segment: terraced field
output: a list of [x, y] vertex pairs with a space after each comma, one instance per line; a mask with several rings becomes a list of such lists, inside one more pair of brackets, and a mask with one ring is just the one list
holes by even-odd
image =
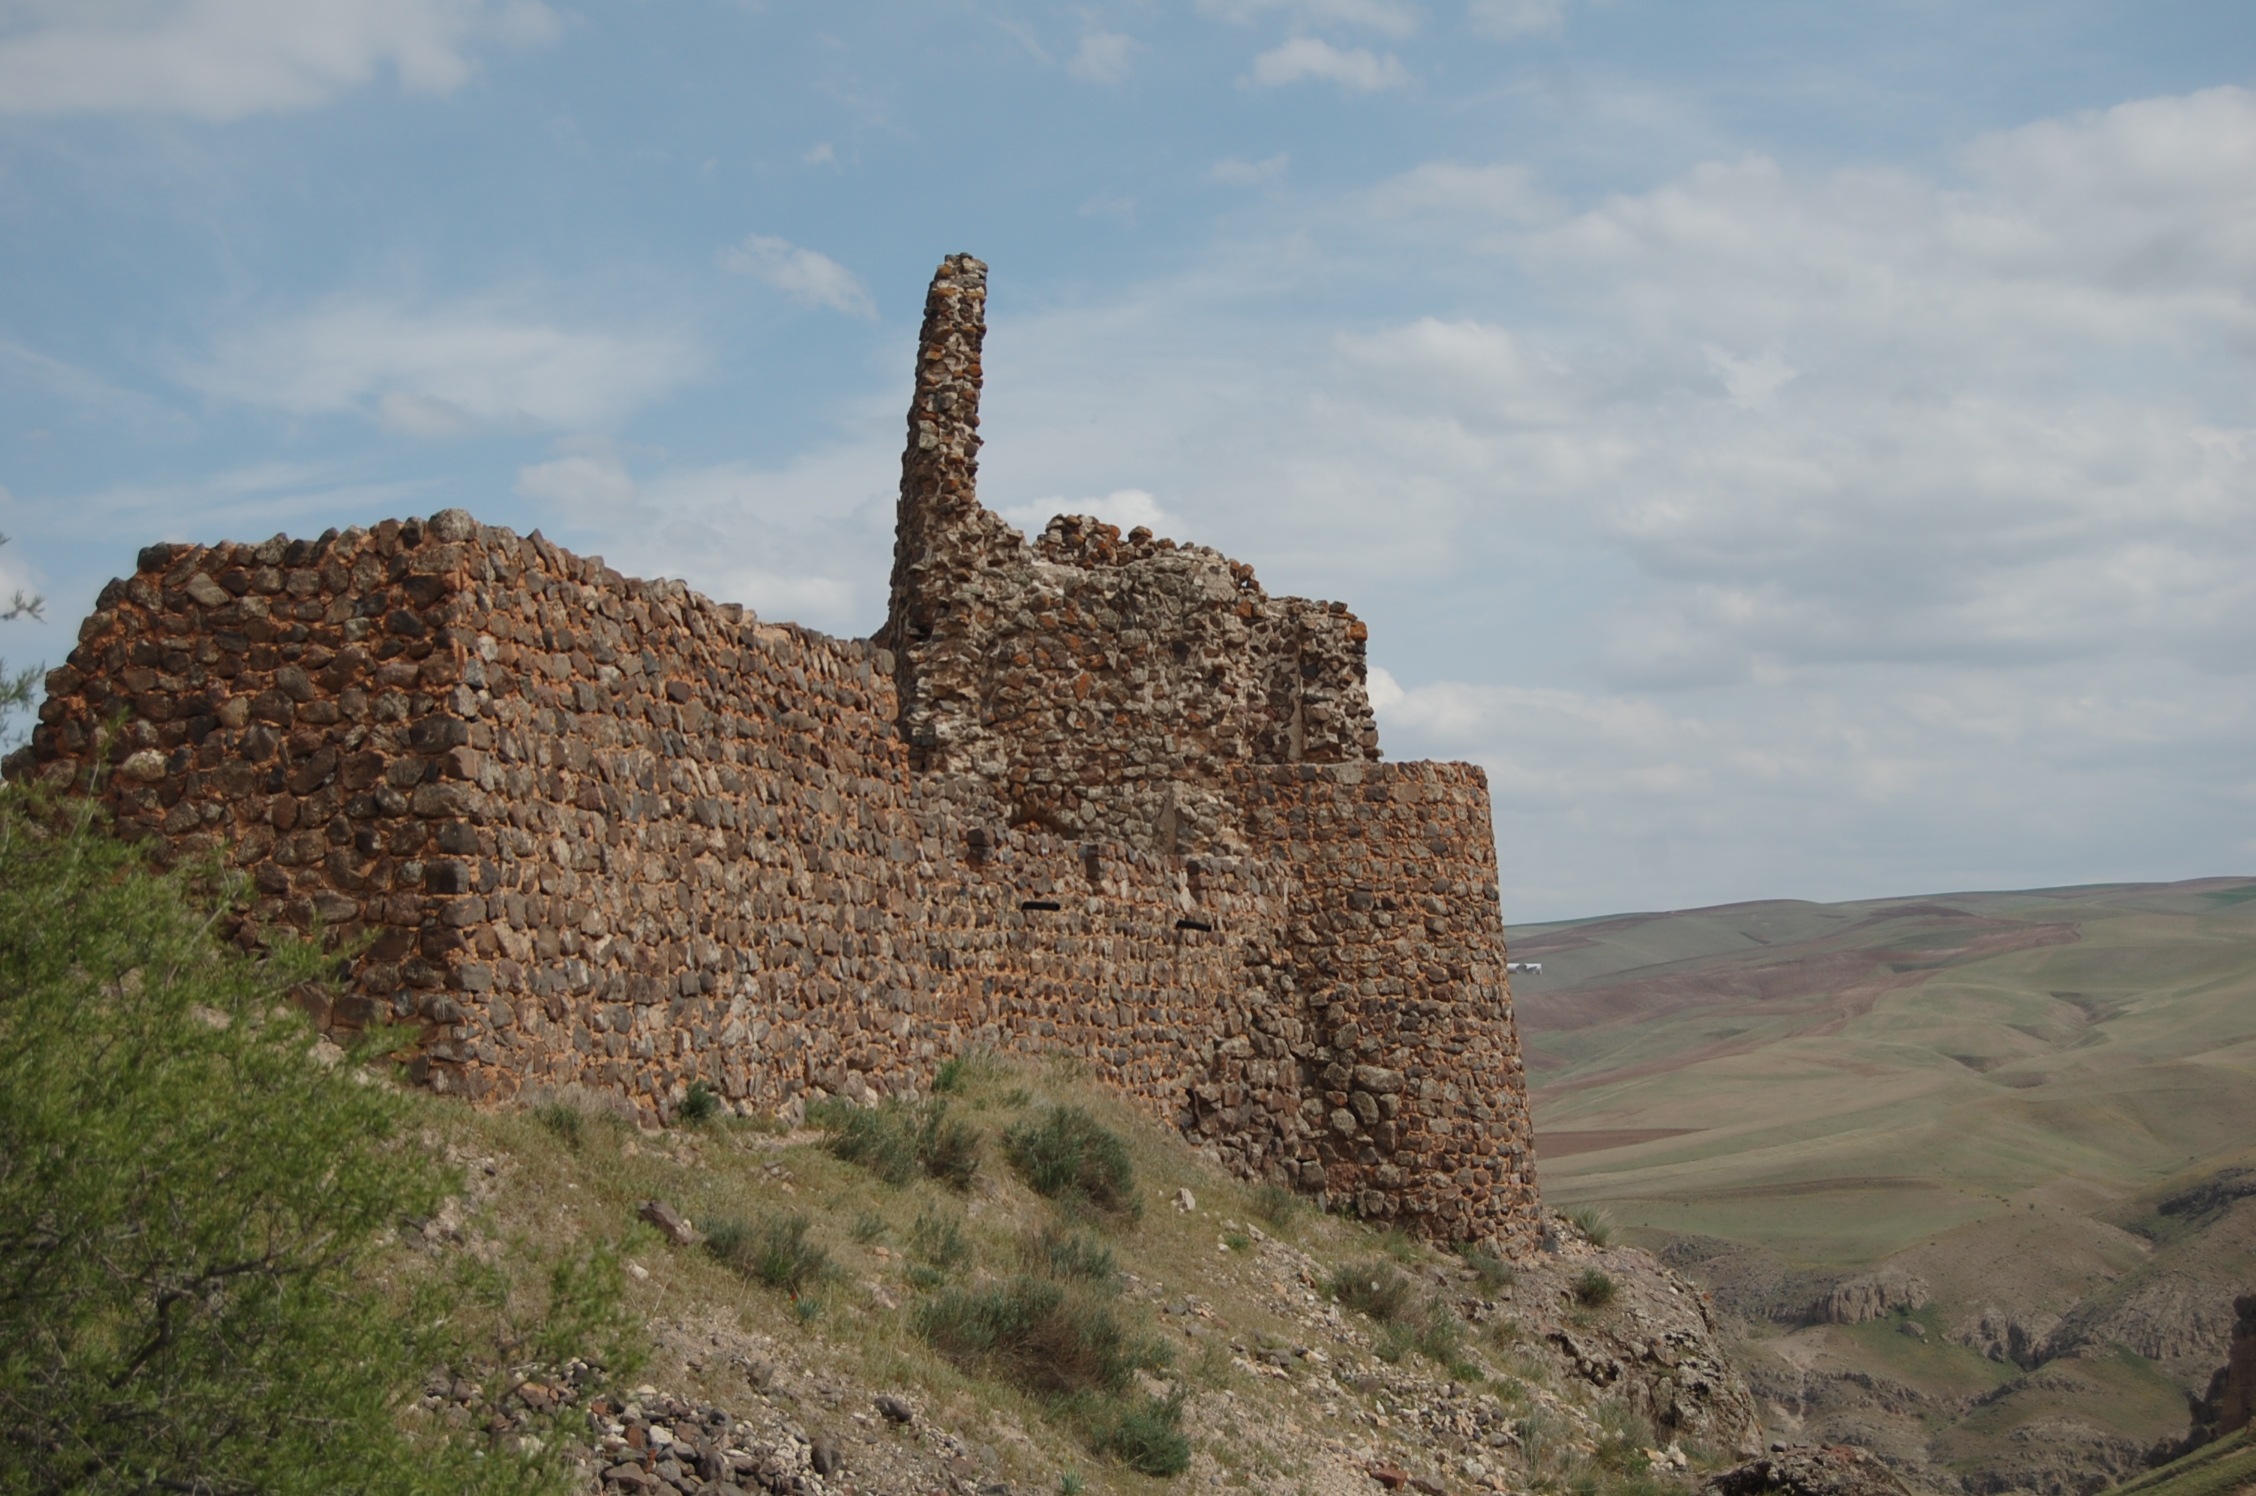
[[[1937, 1487], [2086, 1491], [2137, 1468], [2149, 1443], [2184, 1430], [2183, 1391], [2198, 1391], [2223, 1354], [2232, 1294], [2256, 1285], [2256, 880], [2235, 878], [1818, 904], [1778, 901], [1513, 929], [1512, 957], [1544, 966], [1513, 981], [1537, 1115], [1539, 1166], [1548, 1202], [1601, 1206], [1628, 1232], [1700, 1274], [1746, 1325], [1747, 1348], [1779, 1428], [1878, 1447]], [[1880, 1314], [1859, 1324], [1813, 1323], [1830, 1315]]]

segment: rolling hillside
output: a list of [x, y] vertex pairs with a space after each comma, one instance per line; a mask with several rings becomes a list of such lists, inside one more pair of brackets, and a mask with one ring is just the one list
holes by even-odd
[[1780, 1430], [1870, 1444], [1935, 1484], [2082, 1492], [2136, 1467], [2148, 1444], [2184, 1430], [2184, 1401], [2222, 1357], [2233, 1295], [2256, 1280], [2256, 1027], [2256, 879], [1945, 895], [1828, 905], [1781, 901], [1523, 927], [1512, 931], [1512, 958], [1544, 966], [1513, 981], [1532, 1082], [1545, 1198], [1558, 1206], [1593, 1205], [1703, 1279], [1746, 1326], [1748, 1352]]

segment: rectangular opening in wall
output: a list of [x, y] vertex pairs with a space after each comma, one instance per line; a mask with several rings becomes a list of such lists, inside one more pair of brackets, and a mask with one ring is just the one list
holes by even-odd
[[1175, 928], [1179, 931], [1190, 931], [1211, 932], [1213, 928], [1212, 923], [1185, 918], [1175, 921]]
[[1057, 900], [1034, 899], [1022, 901], [1019, 907], [1023, 911], [1040, 911], [1055, 912], [1061, 910], [1062, 906]]

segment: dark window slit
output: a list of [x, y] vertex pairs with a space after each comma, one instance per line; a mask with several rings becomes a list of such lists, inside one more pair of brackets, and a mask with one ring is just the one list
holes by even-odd
[[1057, 900], [1023, 900], [1019, 906], [1022, 911], [1046, 911], [1055, 912], [1061, 910], [1062, 906]]
[[1186, 918], [1175, 921], [1175, 928], [1180, 931], [1185, 930], [1207, 932], [1211, 932], [1213, 927], [1210, 923]]

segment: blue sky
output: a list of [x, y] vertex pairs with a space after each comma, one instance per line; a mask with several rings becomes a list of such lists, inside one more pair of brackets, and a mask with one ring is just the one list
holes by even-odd
[[993, 267], [982, 496], [1021, 524], [1064, 509], [1143, 523], [1252, 561], [1271, 591], [1344, 598], [1369, 620], [1386, 751], [1481, 761], [1495, 793], [1507, 919], [1516, 923], [1633, 908], [2256, 872], [2256, 10], [2241, 4], [1695, 4], [1654, 0], [1156, 0], [1145, 3], [748, 4], [725, 0], [0, 0], [0, 586], [45, 593], [49, 619], [0, 634], [9, 661], [58, 663], [95, 591], [152, 538], [261, 538], [455, 506], [836, 633], [880, 620], [907, 374], [924, 283], [942, 253], [973, 251]]

